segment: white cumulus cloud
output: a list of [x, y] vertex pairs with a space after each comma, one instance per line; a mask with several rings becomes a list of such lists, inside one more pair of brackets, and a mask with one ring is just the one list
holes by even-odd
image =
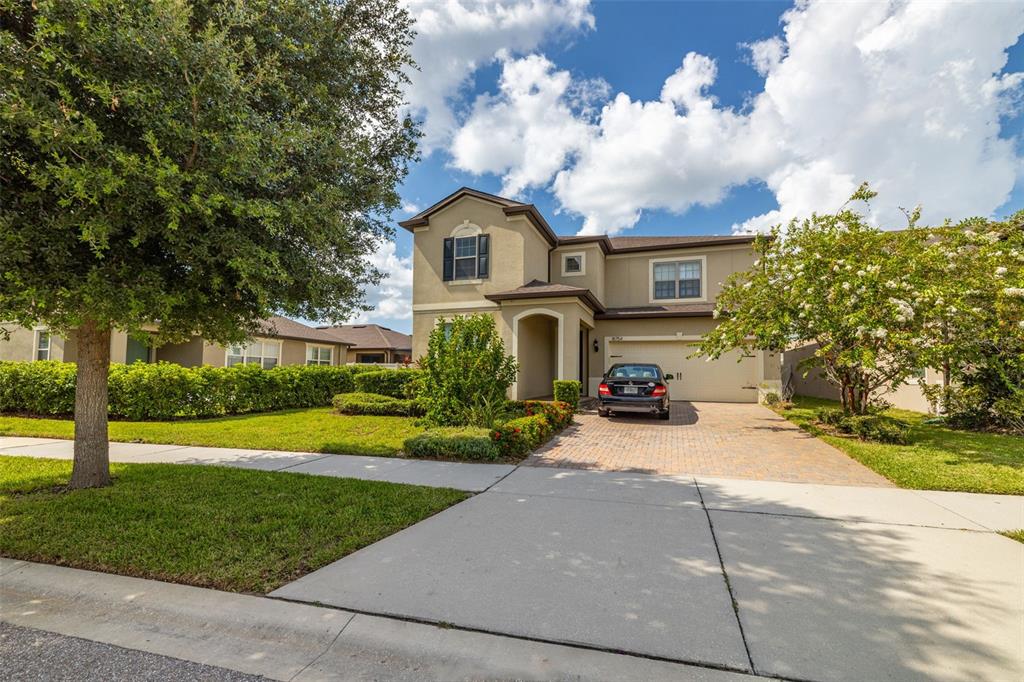
[[764, 86], [741, 111], [723, 106], [707, 93], [717, 77], [714, 59], [691, 52], [665, 81], [658, 101], [635, 101], [622, 92], [607, 101], [596, 116], [575, 104], [572, 78], [543, 57], [505, 58], [499, 93], [478, 98], [468, 119], [453, 139], [453, 163], [467, 170], [500, 174], [512, 194], [537, 185], [550, 187], [564, 209], [583, 216], [585, 233], [622, 231], [634, 225], [645, 208], [682, 213], [693, 206], [719, 203], [735, 185], [762, 182], [774, 195], [780, 208], [733, 226], [737, 230], [756, 230], [814, 211], [835, 210], [863, 179], [882, 194], [872, 205], [871, 218], [881, 226], [900, 227], [899, 205], [923, 204], [925, 222], [990, 213], [1006, 201], [1022, 166], [1012, 141], [1000, 138], [1000, 118], [1020, 103], [1024, 74], [1002, 74], [1007, 51], [1024, 31], [1024, 5], [1017, 3], [951, 3], [927, 1], [850, 3], [800, 2], [782, 15], [782, 35], [745, 46], [752, 66], [764, 77]]
[[374, 309], [359, 314], [352, 322], [357, 323], [380, 323], [386, 326], [408, 327], [408, 324], [395, 323], [395, 321], [411, 320], [412, 314], [412, 292], [413, 278], [411, 257], [404, 257], [397, 254], [395, 241], [383, 241], [368, 259], [372, 265], [384, 274], [384, 278], [378, 287], [366, 290], [366, 302]]
[[575, 84], [567, 71], [555, 71], [553, 63], [541, 56], [534, 55], [519, 59], [504, 58], [498, 96], [482, 95], [476, 101], [471, 115], [454, 137], [451, 147], [454, 165], [477, 174], [490, 173], [504, 175], [503, 192], [514, 195], [532, 186], [545, 184], [566, 163], [568, 154], [577, 149], [592, 135], [592, 127], [581, 115], [593, 102], [607, 97], [608, 85], [603, 81], [583, 81]]
[[406, 4], [415, 21], [416, 38], [412, 46], [412, 55], [420, 70], [410, 73], [411, 84], [405, 89], [411, 112], [423, 120], [424, 146], [427, 151], [446, 144], [458, 123], [452, 105], [477, 69], [491, 62], [502, 53], [524, 54], [534, 50], [544, 41], [564, 34], [594, 28], [594, 19], [589, 10], [589, 0], [407, 0]]

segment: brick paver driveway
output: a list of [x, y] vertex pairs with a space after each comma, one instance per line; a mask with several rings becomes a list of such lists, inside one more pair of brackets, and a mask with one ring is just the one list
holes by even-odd
[[865, 486], [892, 486], [887, 480], [825, 443], [809, 435], [765, 407], [753, 404], [673, 402], [671, 420], [665, 421], [644, 417], [600, 418], [593, 411], [576, 416], [576, 422], [526, 461], [526, 465], [625, 471], [659, 474], [691, 474], [717, 477]]

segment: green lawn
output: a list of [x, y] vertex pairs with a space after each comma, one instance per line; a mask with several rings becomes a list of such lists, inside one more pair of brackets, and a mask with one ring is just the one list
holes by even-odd
[[265, 593], [465, 499], [469, 495], [455, 490], [308, 475], [216, 467], [169, 464], [112, 464], [115, 484], [107, 488], [67, 492], [64, 488], [71, 473], [69, 461], [0, 456], [0, 556], [236, 591]]
[[[351, 416], [335, 414], [331, 408], [309, 408], [266, 413], [187, 421], [145, 422], [110, 421], [110, 441], [225, 447], [364, 455], [393, 456], [400, 453], [405, 439], [422, 433], [423, 429], [414, 425], [414, 418], [383, 416]], [[73, 439], [73, 422], [68, 419], [30, 418], [0, 415], [0, 436], [21, 436]]]
[[826, 441], [903, 488], [1010, 494], [1024, 494], [1024, 437], [953, 430], [942, 426], [922, 423], [929, 415], [903, 410], [890, 410], [887, 414], [908, 421], [913, 425], [910, 444], [903, 446], [865, 442], [853, 437], [843, 437], [822, 432], [814, 423], [814, 409], [824, 406], [837, 407], [838, 402], [797, 396], [794, 408], [781, 411], [782, 415]]

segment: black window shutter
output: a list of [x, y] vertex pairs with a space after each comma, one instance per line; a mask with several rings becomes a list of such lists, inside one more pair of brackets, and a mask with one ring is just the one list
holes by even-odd
[[443, 245], [443, 281], [452, 281], [454, 278], [454, 238], [445, 238]]
[[478, 236], [477, 263], [477, 278], [484, 279], [488, 277], [489, 269], [489, 235], [483, 234]]

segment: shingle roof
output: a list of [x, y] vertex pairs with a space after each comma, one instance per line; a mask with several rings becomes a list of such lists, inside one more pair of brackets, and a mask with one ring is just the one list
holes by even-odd
[[594, 317], [600, 319], [634, 319], [672, 317], [711, 317], [716, 304], [709, 302], [673, 304], [616, 308], [610, 308]]
[[540, 280], [534, 280], [524, 285], [512, 290], [485, 295], [488, 300], [496, 301], [535, 298], [546, 298], [572, 296], [582, 298], [594, 311], [603, 311], [604, 307], [593, 295], [589, 289], [562, 284], [545, 282]]
[[358, 325], [340, 325], [320, 328], [323, 332], [327, 333], [357, 349], [373, 349], [412, 350], [412, 339], [410, 335], [404, 334], [376, 324], [360, 324]]
[[312, 341], [334, 344], [345, 343], [333, 336], [321, 330], [284, 317], [275, 315], [260, 323], [260, 329], [262, 334], [273, 337]]
[[590, 243], [598, 243], [605, 253], [620, 253], [706, 246], [737, 244], [746, 244], [754, 241], [755, 235], [698, 235], [676, 236], [644, 236], [610, 237], [603, 235], [581, 236], [559, 237], [558, 241], [559, 245], [566, 245]]

